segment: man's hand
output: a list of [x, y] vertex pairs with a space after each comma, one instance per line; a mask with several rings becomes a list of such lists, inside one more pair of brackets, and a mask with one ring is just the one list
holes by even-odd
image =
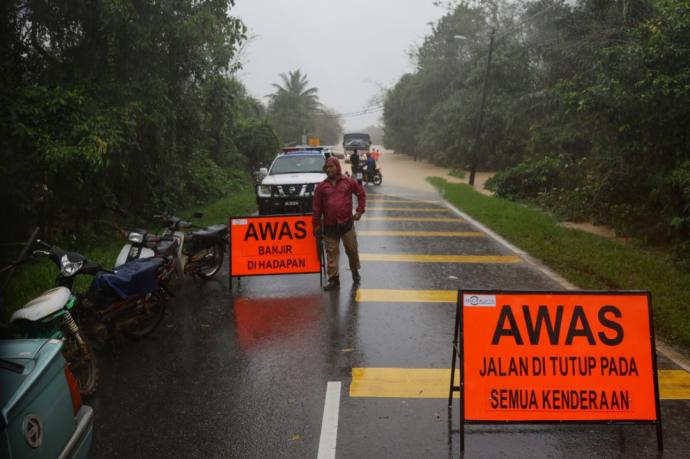
[[318, 237], [320, 235], [321, 231], [320, 225], [316, 224], [314, 225], [313, 226], [313, 234]]
[[352, 217], [354, 221], [357, 221], [361, 219], [362, 213], [358, 212], [356, 212]]

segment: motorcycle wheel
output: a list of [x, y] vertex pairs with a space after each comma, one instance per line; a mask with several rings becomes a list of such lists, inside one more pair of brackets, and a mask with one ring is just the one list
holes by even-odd
[[90, 395], [94, 393], [98, 383], [99, 375], [98, 367], [91, 343], [84, 337], [80, 335], [84, 343], [83, 350], [79, 345], [76, 336], [72, 334], [66, 334], [63, 349], [63, 354], [70, 366], [70, 368], [77, 382], [80, 394], [84, 396]]
[[223, 244], [218, 244], [208, 249], [210, 253], [211, 252], [215, 258], [215, 263], [211, 266], [204, 269], [200, 269], [197, 273], [197, 276], [202, 279], [207, 280], [215, 276], [219, 272], [222, 267], [224, 259], [224, 252], [225, 252]]
[[132, 337], [143, 337], [148, 335], [154, 331], [163, 319], [166, 307], [166, 300], [161, 291], [155, 291], [147, 296], [145, 300], [140, 304], [136, 306], [136, 310], [139, 316], [135, 321], [136, 325], [130, 326], [122, 330], [125, 335]]
[[378, 173], [374, 175], [373, 180], [373, 184], [377, 186], [381, 185], [382, 181], [382, 175]]

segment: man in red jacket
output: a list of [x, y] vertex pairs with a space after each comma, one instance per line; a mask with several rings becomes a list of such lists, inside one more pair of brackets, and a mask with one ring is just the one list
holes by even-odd
[[[350, 177], [342, 175], [340, 164], [336, 157], [328, 157], [325, 163], [325, 169], [327, 176], [316, 188], [313, 199], [313, 225], [315, 234], [323, 231], [327, 257], [327, 266], [328, 284], [324, 287], [325, 291], [339, 288], [339, 245], [341, 238], [349, 261], [349, 266], [352, 272], [353, 284], [358, 284], [361, 279], [359, 272], [360, 266], [354, 222], [359, 220], [365, 211], [365, 203], [366, 195], [364, 189], [357, 181]], [[352, 212], [353, 204], [352, 195], [357, 195], [357, 206], [354, 216]], [[323, 229], [321, 225], [321, 219], [323, 213]]]

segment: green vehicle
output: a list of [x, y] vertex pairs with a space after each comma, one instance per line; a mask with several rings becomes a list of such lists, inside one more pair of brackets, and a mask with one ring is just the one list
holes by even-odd
[[57, 339], [35, 339], [31, 340], [0, 340], [0, 406], [2, 413], [0, 420], [0, 458], [87, 458], [91, 446], [93, 423], [93, 411], [90, 406], [83, 405], [76, 381], [62, 353], [63, 342]]

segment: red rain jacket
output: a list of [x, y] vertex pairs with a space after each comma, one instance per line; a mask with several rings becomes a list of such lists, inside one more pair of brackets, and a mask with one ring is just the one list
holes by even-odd
[[355, 194], [358, 199], [358, 203], [356, 211], [362, 214], [365, 212], [365, 206], [366, 194], [363, 188], [357, 181], [352, 178], [347, 176], [343, 176], [340, 164], [337, 158], [333, 157], [328, 157], [325, 164], [335, 163], [337, 171], [336, 180], [334, 185], [328, 178], [324, 180], [316, 187], [313, 199], [313, 220], [314, 226], [320, 225], [321, 214], [324, 215], [324, 224], [332, 225], [346, 222], [352, 218], [352, 208], [353, 204], [352, 195]]

